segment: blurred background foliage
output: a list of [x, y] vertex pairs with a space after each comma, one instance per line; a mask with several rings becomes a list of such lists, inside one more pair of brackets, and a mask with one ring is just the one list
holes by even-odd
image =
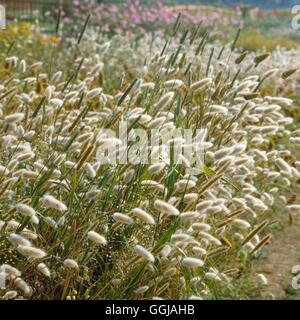
[[131, 34], [141, 38], [146, 32], [158, 33], [161, 37], [175, 19], [179, 12], [183, 15], [182, 21], [185, 26], [189, 25], [195, 26], [201, 22], [211, 34], [211, 41], [218, 39], [224, 43], [235, 34], [238, 27], [243, 29], [239, 45], [242, 49], [251, 51], [264, 50], [272, 51], [278, 46], [290, 49], [297, 47], [300, 42], [300, 35], [298, 31], [292, 29], [291, 24], [293, 17], [291, 8], [297, 4], [297, 0], [192, 0], [166, 0], [162, 1], [146, 0], [52, 0], [2, 0], [7, 7], [7, 14], [9, 21], [19, 20], [32, 21], [38, 20], [45, 32], [54, 33], [59, 6], [62, 10], [62, 16], [63, 30], [67, 32], [71, 31], [76, 32], [83, 24], [88, 14], [92, 13], [90, 23], [99, 27], [99, 31], [111, 36], [115, 34]]

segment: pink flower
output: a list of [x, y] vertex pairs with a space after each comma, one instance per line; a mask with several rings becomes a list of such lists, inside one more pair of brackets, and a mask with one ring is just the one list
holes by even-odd
[[123, 28], [124, 26], [124, 28], [128, 26], [128, 21], [124, 19], [120, 21], [120, 22], [122, 26]]
[[102, 27], [103, 32], [109, 32], [110, 30], [109, 26], [110, 25], [106, 24]]
[[115, 28], [114, 31], [117, 35], [118, 34], [122, 33], [123, 30], [120, 28]]
[[146, 33], [146, 30], [143, 28], [139, 28], [140, 33], [143, 35], [147, 34]]
[[112, 5], [109, 5], [108, 10], [110, 13], [114, 13], [118, 12], [118, 6], [114, 4], [110, 4]]
[[68, 17], [64, 17], [63, 22], [63, 23], [67, 24], [71, 23], [71, 19]]
[[141, 23], [141, 18], [137, 15], [133, 15], [132, 18], [132, 22], [137, 25]]

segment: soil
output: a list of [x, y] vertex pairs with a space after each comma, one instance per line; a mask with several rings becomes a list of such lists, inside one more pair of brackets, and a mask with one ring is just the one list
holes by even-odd
[[282, 231], [276, 232], [270, 245], [267, 246], [262, 250], [263, 258], [253, 262], [253, 266], [255, 273], [262, 273], [268, 278], [268, 284], [262, 288], [258, 294], [258, 299], [285, 299], [300, 300], [300, 289], [296, 290], [292, 288], [292, 280], [294, 276], [292, 273], [293, 266], [300, 265], [300, 215], [293, 215], [293, 224], [285, 223], [286, 224]]

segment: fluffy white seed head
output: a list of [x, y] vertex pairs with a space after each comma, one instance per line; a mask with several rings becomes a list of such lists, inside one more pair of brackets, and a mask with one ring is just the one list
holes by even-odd
[[16, 278], [14, 282], [15, 286], [21, 290], [22, 290], [23, 294], [28, 297], [30, 297], [32, 294], [32, 289], [24, 280], [20, 278]]
[[70, 269], [79, 269], [78, 263], [75, 260], [71, 259], [65, 259], [64, 262], [64, 266]]
[[135, 251], [138, 255], [139, 256], [146, 260], [150, 262], [154, 262], [155, 260], [154, 256], [146, 249], [142, 246], [140, 245], [136, 245], [134, 249], [135, 249]]
[[260, 274], [257, 275], [259, 282], [259, 283], [263, 285], [267, 285], [268, 283], [268, 281], [265, 275], [260, 273]]
[[55, 209], [61, 212], [63, 212], [67, 210], [67, 206], [61, 201], [58, 200], [54, 197], [50, 195], [44, 195], [41, 200], [44, 206], [50, 208]]
[[194, 91], [197, 91], [203, 89], [209, 85], [210, 83], [211, 85], [212, 79], [210, 78], [205, 78], [201, 80], [196, 82], [191, 85], [191, 89]]
[[174, 79], [170, 80], [169, 80], [165, 82], [164, 81], [164, 86], [168, 89], [175, 89], [180, 87], [185, 83], [181, 80]]
[[204, 265], [204, 261], [198, 258], [190, 257], [185, 257], [182, 262], [183, 265], [188, 268], [195, 268], [202, 267]]
[[16, 208], [16, 210], [24, 216], [26, 216], [31, 217], [35, 215], [35, 210], [31, 207], [25, 204], [17, 204], [15, 208]]
[[155, 224], [155, 220], [154, 219], [150, 214], [139, 208], [136, 208], [132, 210], [133, 215], [139, 219], [145, 222], [153, 225]]
[[7, 274], [11, 275], [15, 277], [20, 277], [21, 275], [21, 271], [14, 267], [8, 264], [3, 264], [0, 266], [0, 270], [2, 270]]
[[134, 222], [132, 218], [129, 216], [125, 214], [121, 213], [114, 213], [113, 216], [113, 218], [117, 221], [121, 223], [128, 224], [132, 224]]
[[107, 244], [107, 240], [101, 235], [94, 231], [89, 231], [88, 234], [88, 239], [96, 244], [106, 245]]
[[17, 248], [18, 252], [22, 255], [28, 258], [33, 259], [40, 259], [46, 256], [47, 254], [43, 250], [36, 248], [28, 246], [20, 245]]
[[155, 209], [156, 209], [162, 213], [164, 213], [171, 216], [178, 216], [180, 214], [179, 210], [172, 205], [162, 200], [155, 200], [154, 205]]
[[15, 123], [22, 121], [25, 117], [25, 114], [23, 113], [17, 113], [10, 115], [6, 116], [4, 120], [6, 124], [10, 124]]
[[51, 273], [49, 269], [44, 263], [41, 263], [37, 265], [37, 270], [42, 274], [47, 277], [50, 277], [51, 275]]
[[8, 300], [16, 298], [18, 294], [17, 291], [13, 290], [9, 290], [11, 291], [7, 291], [3, 297], [4, 300]]
[[93, 89], [87, 92], [86, 97], [87, 95], [87, 98], [91, 100], [100, 95], [102, 91], [102, 88], [97, 88]]
[[169, 92], [165, 94], [164, 94], [154, 106], [155, 109], [162, 109], [167, 107], [172, 101], [174, 97], [174, 92]]

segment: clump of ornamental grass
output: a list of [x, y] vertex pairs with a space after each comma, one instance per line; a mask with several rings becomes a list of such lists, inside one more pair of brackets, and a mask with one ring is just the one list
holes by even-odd
[[[294, 187], [300, 176], [297, 156], [286, 147], [286, 140], [297, 149], [300, 134], [285, 110], [293, 107], [293, 100], [287, 97], [262, 94], [265, 81], [284, 81], [288, 87], [296, 75], [287, 68], [274, 71], [273, 56], [266, 52], [241, 57], [235, 49], [236, 40], [224, 47], [207, 45], [205, 36], [196, 28], [176, 36], [177, 20], [172, 40], [164, 42], [146, 37], [133, 44], [128, 38], [117, 37], [105, 42], [94, 31], [81, 32], [79, 39], [69, 39], [70, 46], [52, 58], [68, 57], [69, 63], [59, 63], [59, 70], [44, 68], [41, 60], [31, 65], [7, 53], [7, 73], [2, 76], [0, 91], [0, 219], [1, 277], [5, 279], [6, 287], [0, 290], [2, 299], [28, 298], [35, 299], [109, 299], [113, 298], [180, 299], [207, 299], [234, 296], [234, 291], [241, 287], [247, 263], [272, 241], [273, 211], [292, 215], [300, 211], [299, 205], [289, 203], [285, 193]], [[184, 136], [162, 140], [160, 145], [150, 146], [135, 138], [141, 128], [163, 138], [172, 129], [189, 129], [197, 139], [189, 142]], [[180, 155], [181, 162], [176, 162], [170, 151], [179, 142], [192, 148], [192, 154], [204, 150], [204, 162], [200, 167], [191, 161], [190, 154]], [[138, 153], [132, 153], [138, 141], [155, 162], [137, 163]], [[124, 144], [118, 128], [122, 120], [128, 123], [126, 134], [130, 143]], [[132, 161], [112, 162], [110, 155], [123, 155], [131, 151]], [[259, 275], [259, 280], [266, 285], [265, 275]], [[108, 148], [118, 144], [118, 151]]]

